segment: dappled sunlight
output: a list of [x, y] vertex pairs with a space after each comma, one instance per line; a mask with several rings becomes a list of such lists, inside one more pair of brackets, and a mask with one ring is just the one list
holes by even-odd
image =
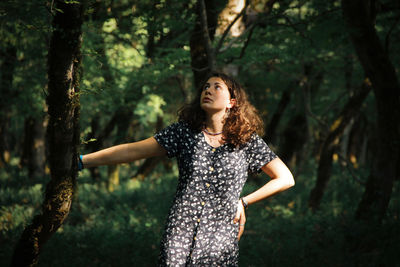
[[[248, 97], [264, 121], [262, 138], [292, 172], [296, 185], [288, 190], [248, 205], [244, 234], [240, 241], [240, 266], [397, 266], [400, 240], [400, 184], [398, 176], [399, 145], [398, 141], [400, 52], [398, 43], [400, 10], [387, 1], [374, 5], [362, 0], [322, 1], [277, 1], [273, 0], [185, 1], [178, 0], [144, 1], [95, 1], [82, 6], [79, 1], [65, 1], [75, 12], [70, 14], [63, 1], [45, 1], [36, 6], [28, 1], [15, 0], [1, 2], [0, 64], [0, 266], [9, 266], [13, 251], [22, 233], [49, 202], [49, 197], [44, 203], [47, 184], [50, 191], [68, 181], [68, 198], [58, 216], [47, 216], [49, 229], [57, 229], [56, 219], [70, 212], [54, 235], [40, 222], [35, 231], [49, 238], [44, 244], [35, 243], [35, 249], [41, 248], [39, 266], [156, 266], [161, 238], [178, 183], [177, 161], [161, 156], [148, 160], [143, 158], [130, 163], [80, 170], [75, 181], [77, 153], [84, 155], [112, 146], [146, 139], [178, 120], [177, 113], [183, 104], [195, 99], [200, 82], [210, 70], [221, 70], [234, 77], [248, 91]], [[248, 196], [270, 180], [265, 173], [249, 176], [240, 197]], [[66, 198], [62, 190], [48, 193], [53, 200]], [[202, 179], [208, 179], [214, 168], [205, 171]], [[229, 162], [226, 166], [235, 167], [238, 162]], [[28, 235], [35, 242], [42, 237]], [[53, 212], [57, 206], [57, 202], [50, 205]], [[204, 188], [213, 188], [208, 180]], [[224, 119], [231, 116], [225, 109]], [[198, 189], [203, 180], [192, 187]], [[219, 161], [210, 157], [211, 164]], [[217, 192], [225, 193], [221, 186]]]

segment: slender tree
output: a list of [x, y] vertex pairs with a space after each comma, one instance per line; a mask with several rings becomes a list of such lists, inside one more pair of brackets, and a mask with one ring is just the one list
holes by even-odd
[[13, 77], [16, 63], [16, 55], [17, 51], [15, 46], [9, 42], [4, 43], [4, 48], [0, 50], [0, 57], [1, 61], [0, 68], [0, 91], [1, 95], [0, 106], [0, 166], [8, 164], [10, 156], [9, 137], [9, 124], [11, 117], [10, 106], [16, 96], [16, 92], [12, 90]]
[[385, 215], [390, 201], [394, 179], [399, 176], [398, 169], [398, 165], [400, 161], [400, 86], [394, 66], [390, 60], [386, 51], [379, 38], [374, 25], [377, 12], [377, 6], [376, 1], [370, 0], [342, 0], [343, 17], [349, 29], [350, 38], [366, 76], [370, 79], [375, 97], [377, 116], [377, 134], [379, 143], [376, 147], [375, 157], [372, 163], [371, 171], [368, 179], [365, 191], [356, 213], [356, 218], [373, 223], [380, 222]]
[[359, 91], [352, 97], [351, 97], [342, 110], [337, 118], [332, 125], [330, 130], [327, 136], [323, 142], [320, 158], [318, 165], [317, 177], [317, 181], [314, 188], [312, 189], [309, 200], [309, 207], [314, 211], [318, 209], [320, 205], [324, 192], [332, 172], [332, 157], [337, 147], [336, 140], [342, 136], [345, 129], [351, 121], [358, 113], [362, 104], [369, 93], [371, 89], [370, 85], [368, 81], [364, 81]]
[[195, 26], [190, 39], [191, 64], [193, 69], [195, 85], [196, 89], [205, 77], [208, 72], [215, 70], [216, 64], [215, 52], [211, 42], [214, 38], [215, 31], [217, 26], [218, 11], [216, 7], [216, 3], [213, 1], [209, 1], [199, 0], [197, 4], [197, 18]]
[[79, 83], [81, 63], [81, 54], [80, 50], [82, 35], [81, 31], [83, 4], [76, 2], [59, 1], [54, 2], [55, 15], [53, 21], [53, 28], [48, 57], [48, 95], [47, 99], [49, 118], [47, 133], [49, 148], [49, 161], [51, 173], [51, 179], [46, 188], [45, 197], [40, 214], [34, 217], [32, 223], [26, 227], [15, 249], [11, 266], [33, 266], [37, 264], [39, 255], [43, 245], [62, 224], [67, 217], [70, 210], [77, 172], [77, 166], [76, 162], [79, 138], [79, 129], [78, 125], [79, 113]]

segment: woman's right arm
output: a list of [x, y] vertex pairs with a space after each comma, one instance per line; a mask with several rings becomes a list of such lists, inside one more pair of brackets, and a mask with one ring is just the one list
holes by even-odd
[[165, 149], [156, 141], [154, 137], [151, 137], [144, 140], [136, 142], [118, 145], [105, 149], [92, 153], [84, 155], [82, 157], [83, 167], [88, 168], [103, 165], [112, 165], [122, 163], [126, 163], [141, 159], [146, 158], [165, 155], [166, 153]]

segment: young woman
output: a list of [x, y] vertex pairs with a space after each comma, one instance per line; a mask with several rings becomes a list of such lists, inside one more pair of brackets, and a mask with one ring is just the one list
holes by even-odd
[[[238, 266], [238, 242], [245, 228], [245, 210], [247, 206], [289, 188], [294, 185], [293, 176], [286, 166], [257, 134], [263, 127], [256, 110], [248, 101], [246, 94], [240, 85], [227, 75], [220, 73], [213, 73], [208, 78], [192, 103], [183, 107], [179, 113], [179, 121], [171, 125], [149, 138], [142, 141], [120, 145], [82, 156], [82, 162], [85, 167], [123, 163], [154, 156], [166, 155], [177, 158], [179, 169], [179, 180], [174, 200], [168, 216], [159, 259], [160, 266]], [[249, 172], [259, 172], [262, 170], [272, 179], [255, 192], [241, 198], [239, 198]]]

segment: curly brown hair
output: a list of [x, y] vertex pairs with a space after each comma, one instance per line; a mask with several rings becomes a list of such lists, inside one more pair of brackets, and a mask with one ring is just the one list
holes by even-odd
[[203, 129], [206, 118], [206, 115], [200, 106], [200, 101], [201, 93], [205, 84], [210, 78], [215, 77], [222, 79], [227, 86], [229, 90], [231, 98], [236, 100], [235, 105], [231, 108], [224, 120], [223, 133], [223, 139], [226, 143], [230, 143], [236, 146], [242, 145], [251, 139], [252, 134], [257, 133], [262, 136], [264, 128], [262, 119], [260, 117], [256, 108], [249, 102], [248, 97], [245, 91], [237, 81], [223, 73], [215, 72], [209, 74], [199, 88], [195, 97], [190, 103], [184, 105], [178, 112], [179, 121], [186, 121], [192, 129], [200, 131]]

